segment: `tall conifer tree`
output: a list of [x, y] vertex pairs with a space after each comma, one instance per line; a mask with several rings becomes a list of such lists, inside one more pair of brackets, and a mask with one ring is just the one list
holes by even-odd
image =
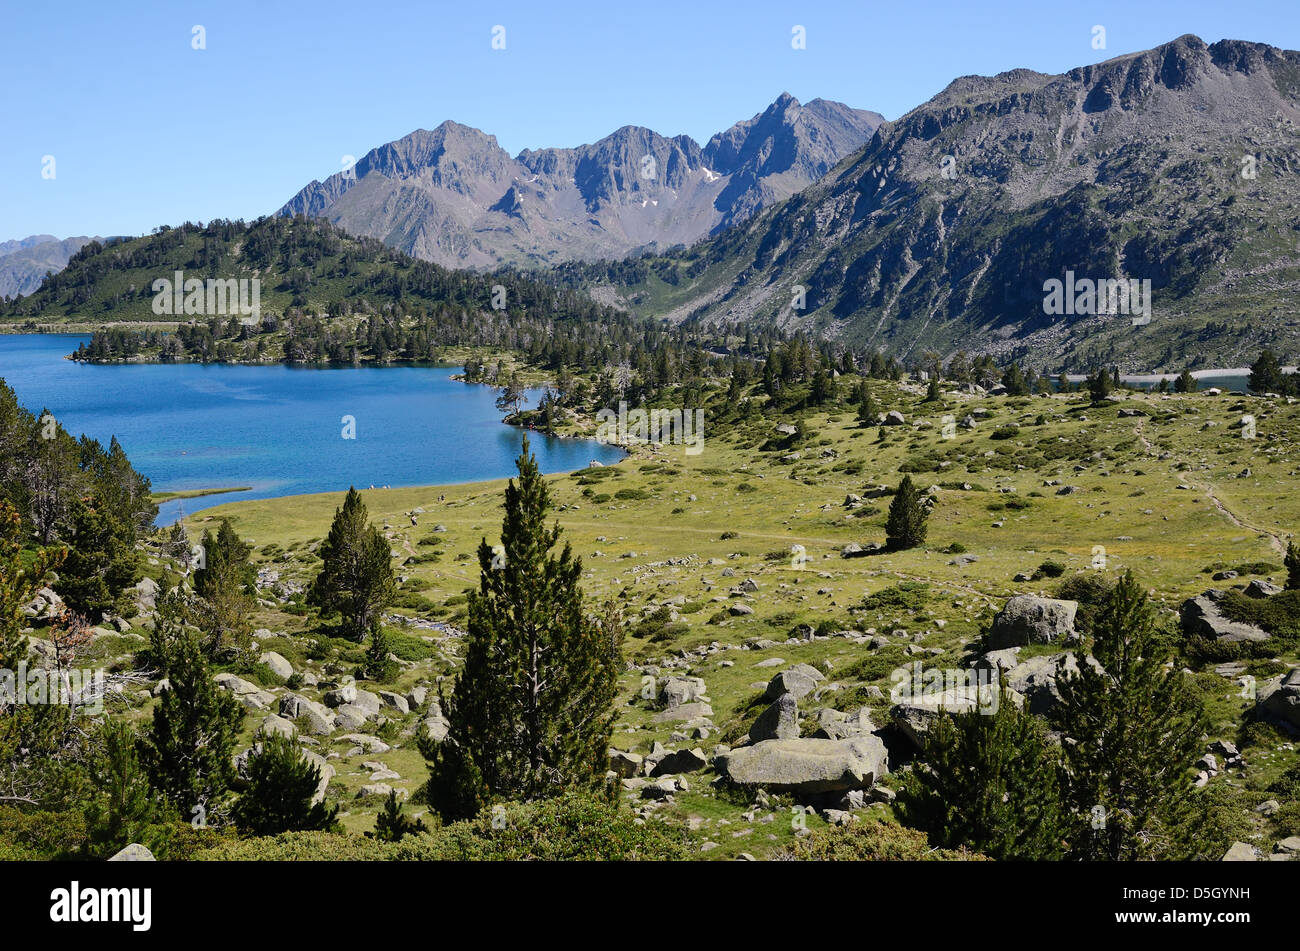
[[367, 510], [356, 488], [350, 488], [342, 507], [337, 510], [327, 538], [319, 549], [324, 563], [309, 593], [309, 601], [328, 613], [339, 612], [345, 635], [361, 640], [391, 600], [396, 586], [389, 543], [380, 530], [369, 524]]
[[1155, 614], [1146, 593], [1129, 571], [1119, 580], [1103, 602], [1092, 623], [1093, 652], [1101, 670], [1086, 662], [1082, 649], [1076, 652], [1079, 672], [1057, 679], [1062, 702], [1052, 710], [1052, 723], [1066, 739], [1063, 743], [1065, 800], [1072, 811], [1071, 853], [1079, 859], [1124, 860], [1179, 857], [1191, 810], [1192, 783], [1189, 772], [1199, 751], [1204, 722], [1200, 701], [1190, 691], [1178, 666], [1166, 667], [1171, 652], [1160, 640]]
[[621, 626], [616, 618], [598, 622], [587, 615], [579, 582], [582, 568], [567, 542], [557, 556], [552, 551], [562, 534], [558, 526], [546, 527], [550, 493], [525, 440], [517, 465], [520, 477], [507, 485], [500, 549], [495, 551], [485, 538], [479, 546], [480, 586], [469, 595], [467, 648], [454, 693], [441, 701], [450, 725], [447, 739], [435, 748], [425, 743], [431, 761], [429, 803], [447, 820], [472, 816], [493, 799], [537, 799], [599, 785], [604, 772], [621, 660]]

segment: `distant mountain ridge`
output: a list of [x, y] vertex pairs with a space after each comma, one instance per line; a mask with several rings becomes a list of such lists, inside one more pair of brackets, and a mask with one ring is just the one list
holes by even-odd
[[376, 238], [393, 248], [445, 266], [492, 267], [504, 263], [531, 266], [623, 256], [633, 251], [689, 244], [736, 223], [806, 187], [867, 141], [883, 119], [880, 115], [818, 98], [804, 105], [785, 92], [763, 112], [713, 136], [703, 148], [688, 136], [666, 137], [643, 127], [625, 126], [595, 143], [578, 147], [525, 150], [512, 159], [490, 134], [447, 120], [432, 131], [420, 130], [367, 152], [348, 176], [341, 172], [306, 186], [279, 210], [279, 214], [324, 217], [351, 233]]
[[[635, 268], [588, 268], [592, 291], [646, 315], [727, 324], [772, 324], [906, 357], [985, 351], [1045, 368], [1119, 364], [1125, 369], [1247, 365], [1265, 345], [1292, 358], [1300, 351], [1300, 53], [1240, 40], [1207, 43], [1189, 34], [1156, 48], [1051, 75], [1020, 69], [989, 77], [963, 77], [897, 121], [882, 124], [868, 143], [827, 175], [783, 203], [682, 253], [641, 260]], [[1082, 279], [1150, 281], [1154, 308], [1147, 324], [1099, 309], [1054, 313], [1045, 304], [1045, 283], [1072, 274]]]
[[74, 237], [61, 240], [52, 235], [42, 234], [19, 239], [0, 242], [0, 298], [27, 295], [39, 288], [47, 272], [57, 273], [65, 267], [72, 256], [88, 243], [101, 239], [84, 236]]

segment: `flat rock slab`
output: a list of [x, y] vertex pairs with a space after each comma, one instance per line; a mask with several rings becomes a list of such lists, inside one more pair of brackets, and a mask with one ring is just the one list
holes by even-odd
[[882, 741], [874, 734], [842, 740], [816, 739], [808, 738], [767, 740], [722, 754], [715, 758], [714, 767], [738, 784], [762, 786], [773, 791], [807, 795], [870, 788], [879, 776], [887, 772], [887, 752]]

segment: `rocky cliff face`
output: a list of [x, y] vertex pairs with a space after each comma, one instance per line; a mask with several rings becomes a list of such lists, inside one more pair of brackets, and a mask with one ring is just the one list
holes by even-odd
[[[870, 142], [834, 171], [787, 202], [696, 249], [699, 293], [685, 281], [670, 317], [772, 322], [906, 355], [963, 348], [1019, 357], [1041, 366], [1116, 362], [1137, 365], [1243, 365], [1265, 344], [1287, 352], [1300, 342], [1300, 53], [1237, 40], [1208, 44], [1186, 35], [1164, 46], [1053, 76], [1019, 69], [991, 77], [964, 77], [896, 122], [880, 125]], [[1070, 273], [1081, 279], [1151, 281], [1151, 322], [1137, 325], [1126, 313], [1045, 313], [1045, 282]], [[807, 306], [796, 307], [802, 286]]]

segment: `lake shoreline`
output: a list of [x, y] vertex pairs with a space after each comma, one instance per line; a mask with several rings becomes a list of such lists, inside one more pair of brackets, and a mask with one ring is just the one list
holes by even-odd
[[[455, 485], [513, 476], [525, 427], [504, 424], [492, 388], [450, 379], [462, 371], [454, 362], [394, 367], [392, 373], [365, 372], [377, 367], [330, 367], [331, 373], [309, 373], [314, 367], [175, 363], [90, 365], [62, 359], [85, 335], [28, 334], [0, 336], [0, 373], [22, 404], [36, 413], [47, 409], [73, 436], [83, 434], [106, 445], [114, 436], [159, 496], [157, 526], [229, 502], [378, 486]], [[587, 466], [593, 458], [607, 465], [623, 458], [624, 452], [561, 426], [554, 436], [532, 429], [532, 449], [544, 474], [567, 473]], [[527, 406], [535, 406], [541, 391], [529, 383]]]

